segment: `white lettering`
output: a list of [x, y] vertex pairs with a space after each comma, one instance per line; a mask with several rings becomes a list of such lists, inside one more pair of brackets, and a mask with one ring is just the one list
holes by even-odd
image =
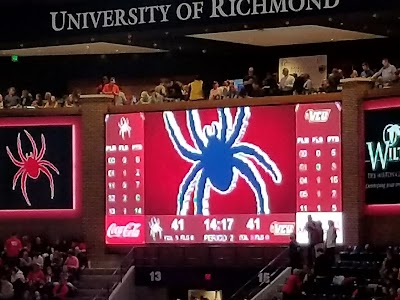
[[193, 6], [194, 10], [192, 19], [199, 19], [202, 17], [199, 14], [203, 13], [203, 4], [205, 3], [201, 2], [193, 2]]
[[138, 238], [140, 235], [140, 230], [141, 224], [132, 222], [131, 222], [123, 226], [119, 226], [115, 223], [110, 224], [110, 225], [107, 230], [107, 237], [110, 238]]
[[[57, 32], [60, 31], [64, 30], [65, 24], [65, 17], [67, 12], [66, 11], [62, 11], [60, 12], [50, 12], [52, 23], [52, 29]], [[62, 17], [62, 20], [61, 25], [59, 28], [57, 25], [57, 20], [56, 22], [57, 15], [60, 13]]]
[[305, 0], [300, 0], [299, 7], [297, 8], [296, 9], [293, 2], [298, 0], [289, 0], [288, 5], [291, 10], [295, 12], [298, 12], [304, 9], [305, 4]]
[[[287, 12], [288, 12], [287, 7], [286, 9], [286, 4], [285, 0], [275, 0], [271, 0], [270, 11], [270, 13]], [[277, 2], [279, 1], [279, 3]], [[275, 7], [275, 11], [274, 9]]]
[[210, 18], [218, 18], [222, 16], [223, 17], [228, 17], [228, 15], [223, 11], [222, 7], [224, 3], [223, 0], [212, 0], [212, 12], [210, 16]]
[[171, 6], [172, 5], [163, 5], [159, 6], [159, 7], [163, 17], [162, 18], [160, 22], [168, 22], [168, 20], [167, 15], [169, 10]]
[[74, 28], [71, 26], [74, 25], [75, 29], [81, 29], [80, 28], [80, 18], [81, 14], [79, 13], [77, 13], [75, 17], [73, 14], [68, 14], [68, 25], [67, 30], [73, 30]]
[[[182, 4], [178, 5], [176, 13], [179, 20], [185, 21], [191, 18], [192, 12], [192, 7], [187, 3], [180, 3]], [[182, 15], [182, 7], [184, 10], [185, 15]]]
[[121, 9], [117, 9], [116, 11], [115, 9], [115, 16], [116, 14], [115, 20], [115, 26], [127, 26], [128, 24], [125, 19], [125, 11]]
[[334, 8], [338, 6], [340, 2], [340, 0], [332, 0], [334, 1], [332, 5], [331, 2], [330, 4], [331, 0], [325, 0], [324, 10], [325, 9], [330, 9]]

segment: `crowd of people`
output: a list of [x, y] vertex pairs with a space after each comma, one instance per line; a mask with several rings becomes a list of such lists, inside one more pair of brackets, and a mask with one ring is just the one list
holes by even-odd
[[[127, 95], [117, 83], [115, 78], [104, 76], [101, 83], [97, 88], [97, 93], [111, 95], [115, 97], [115, 105], [128, 105], [183, 101], [216, 100], [238, 98], [259, 97], [285, 95], [294, 95], [337, 92], [341, 90], [341, 85], [340, 81], [346, 77], [341, 69], [333, 68], [331, 73], [321, 82], [315, 82], [309, 74], [291, 74], [287, 68], [282, 69], [282, 74], [272, 73], [267, 73], [264, 79], [260, 80], [254, 68], [250, 67], [243, 79], [235, 80], [226, 80], [222, 82], [214, 81], [210, 90], [206, 90], [206, 85], [200, 76], [195, 76], [192, 82], [185, 84], [179, 81], [162, 78], [159, 84], [153, 89], [141, 92], [138, 98], [133, 95]], [[79, 105], [80, 91], [75, 91], [71, 94], [57, 98], [49, 92], [45, 93], [44, 97], [40, 94], [33, 96], [29, 91], [23, 90], [19, 96], [14, 87], [10, 87], [4, 96], [0, 95], [0, 108], [20, 108], [24, 107], [41, 108], [73, 107]], [[400, 82], [400, 71], [385, 58], [382, 62], [382, 68], [378, 70], [372, 70], [367, 62], [362, 64], [360, 73], [354, 69], [348, 77], [353, 78], [362, 77], [371, 79], [377, 87], [387, 87]]]
[[0, 260], [0, 299], [3, 300], [11, 299], [16, 300], [35, 300], [46, 299], [63, 300], [68, 296], [76, 294], [77, 290], [76, 285], [79, 279], [80, 272], [87, 266], [88, 262], [86, 254], [86, 247], [84, 243], [76, 240], [69, 242], [66, 240], [57, 240], [53, 242], [46, 242], [40, 237], [31, 240], [29, 236], [24, 236], [20, 239], [14, 232], [4, 243], [4, 248]]
[[[220, 85], [219, 81], [214, 81], [210, 90], [206, 92], [204, 83], [200, 76], [196, 76], [192, 82], [185, 84], [181, 82], [168, 79], [161, 79], [159, 84], [154, 89], [147, 91], [142, 91], [138, 99], [133, 96], [129, 99], [117, 84], [114, 76], [110, 79], [106, 76], [103, 77], [102, 82], [97, 88], [98, 93], [114, 95], [116, 100], [116, 105], [127, 105], [182, 101], [215, 100], [238, 98], [259, 97], [285, 95], [294, 95], [337, 92], [341, 90], [341, 79], [346, 78], [341, 69], [334, 68], [327, 78], [320, 83], [314, 83], [309, 74], [291, 74], [287, 68], [283, 68], [281, 76], [275, 73], [267, 73], [264, 79], [260, 80], [256, 74], [254, 68], [250, 67], [247, 73], [242, 80], [226, 80]], [[354, 70], [349, 77], [354, 78], [358, 77], [369, 78], [379, 87], [387, 87], [400, 81], [400, 71], [385, 58], [382, 61], [382, 69], [375, 71], [371, 70], [367, 61], [361, 65], [362, 71], [359, 76], [357, 70]]]

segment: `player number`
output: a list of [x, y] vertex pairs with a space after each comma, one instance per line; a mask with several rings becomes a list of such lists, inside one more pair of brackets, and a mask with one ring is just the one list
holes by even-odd
[[338, 176], [331, 176], [330, 178], [330, 182], [334, 184], [336, 184], [340, 181], [339, 180]]
[[335, 148], [334, 148], [332, 149], [331, 150], [331, 156], [334, 157], [336, 156], [337, 152]]
[[136, 183], [136, 188], [139, 188], [140, 184], [140, 181], [135, 181]]
[[302, 198], [307, 198], [308, 196], [308, 192], [306, 191], [300, 191], [299, 193], [299, 197]]
[[331, 165], [332, 172], [333, 170], [334, 172], [337, 168], [337, 165], [334, 161]]
[[151, 271], [149, 275], [150, 275], [150, 280], [153, 282], [160, 282], [162, 278], [162, 274], [161, 271]]
[[299, 157], [302, 158], [306, 158], [308, 153], [307, 154], [307, 150], [300, 150], [299, 153]]
[[127, 209], [125, 207], [123, 210], [123, 214], [126, 215], [127, 213]]
[[317, 211], [320, 212], [321, 210], [321, 206], [319, 205], [317, 205]]
[[321, 171], [322, 167], [320, 163], [317, 163], [315, 166], [315, 167], [317, 171]]
[[247, 221], [246, 226], [246, 228], [250, 230], [260, 230], [260, 219], [258, 218], [251, 218]]
[[122, 159], [122, 163], [125, 164], [127, 163], [127, 157], [123, 157]]
[[123, 176], [126, 177], [127, 175], [127, 171], [125, 170], [123, 170]]
[[337, 196], [337, 191], [336, 190], [332, 190], [331, 192], [331, 196], [332, 198], [336, 198]]
[[123, 202], [128, 202], [128, 196], [125, 194], [123, 194], [122, 198]]
[[320, 157], [321, 155], [321, 150], [316, 150], [316, 154], [315, 152], [316, 156], [316, 157]]
[[321, 195], [321, 191], [319, 189], [317, 192], [317, 197], [319, 197], [320, 199]]
[[300, 164], [299, 166], [299, 170], [302, 171], [307, 171], [307, 164]]
[[308, 206], [306, 205], [300, 205], [300, 211], [303, 212], [307, 212], [308, 210]]
[[111, 215], [115, 215], [116, 213], [116, 212], [115, 208], [110, 208], [109, 211], [110, 216]]
[[142, 212], [142, 208], [136, 207], [134, 210], [135, 214], [141, 214]]
[[331, 207], [333, 212], [336, 212], [337, 210], [337, 205], [335, 204], [333, 204], [332, 207]]
[[316, 179], [317, 183], [320, 184], [321, 182], [321, 178], [319, 175]]
[[308, 183], [308, 178], [306, 177], [300, 177], [299, 180], [300, 185], [303, 185]]
[[122, 184], [122, 188], [125, 189], [127, 189], [127, 182], [124, 181]]
[[115, 164], [116, 162], [116, 161], [115, 157], [110, 157], [107, 159], [109, 165], [110, 164]]
[[115, 177], [115, 170], [108, 170], [108, 177]]
[[267, 284], [270, 283], [270, 274], [265, 272], [260, 272], [258, 275], [259, 282], [260, 284], [263, 283]]
[[108, 201], [111, 202], [115, 202], [115, 195], [108, 195]]
[[184, 229], [184, 220], [182, 219], [174, 219], [172, 223], [171, 224], [171, 229], [175, 230], [176, 231], [180, 231], [178, 230], [183, 231]]
[[140, 163], [141, 159], [140, 160], [140, 156], [136, 156], [135, 158], [135, 162], [138, 163]]
[[112, 182], [108, 183], [108, 188], [111, 189], [115, 189], [115, 182]]

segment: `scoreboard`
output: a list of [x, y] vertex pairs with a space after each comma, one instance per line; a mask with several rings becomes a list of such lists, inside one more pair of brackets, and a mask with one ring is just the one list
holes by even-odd
[[290, 233], [296, 231], [300, 242], [307, 242], [307, 235], [303, 228], [309, 214], [327, 226], [327, 220], [333, 220], [338, 228], [338, 241], [342, 241], [341, 168], [341, 107], [339, 103], [322, 103], [258, 107], [248, 107], [161, 112], [111, 114], [106, 116], [106, 243], [110, 245], [137, 245], [150, 243], [185, 244], [195, 243], [222, 244], [282, 244], [288, 242]]

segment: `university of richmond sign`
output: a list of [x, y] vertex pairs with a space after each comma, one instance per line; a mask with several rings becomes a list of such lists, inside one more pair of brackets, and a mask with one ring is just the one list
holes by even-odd
[[204, 1], [184, 2], [158, 5], [135, 7], [125, 9], [121, 8], [117, 9], [91, 11], [83, 12], [70, 12], [66, 11], [50, 12], [52, 30], [57, 32], [64, 31], [70, 31], [128, 26], [135, 26], [144, 24], [165, 23], [172, 21], [182, 21], [201, 20], [250, 16], [275, 14], [286, 13], [300, 13], [303, 11], [316, 11], [327, 10], [335, 8], [340, 4], [340, 0], [206, 0]]

